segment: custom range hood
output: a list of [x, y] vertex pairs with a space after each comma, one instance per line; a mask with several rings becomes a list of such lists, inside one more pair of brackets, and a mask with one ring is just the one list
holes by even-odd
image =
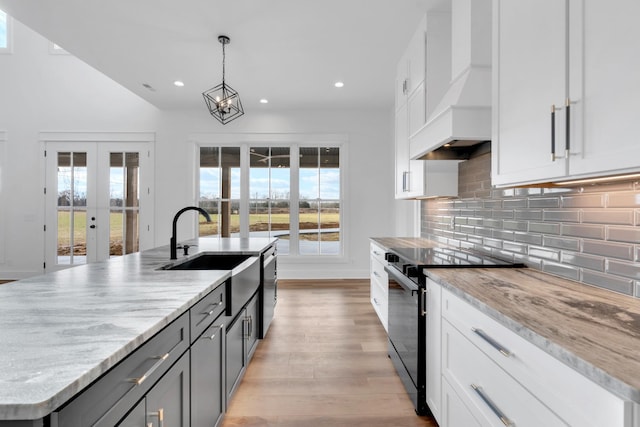
[[[492, 81], [491, 64], [491, 17], [492, 13], [491, 0], [451, 0], [451, 80], [448, 90], [428, 117], [425, 125], [410, 137], [410, 158], [415, 159], [466, 159], [477, 149], [478, 144], [491, 139], [491, 85]], [[490, 144], [482, 144], [485, 150]]]

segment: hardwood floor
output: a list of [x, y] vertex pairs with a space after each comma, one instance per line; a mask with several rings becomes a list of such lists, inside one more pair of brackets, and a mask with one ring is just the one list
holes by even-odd
[[416, 416], [412, 405], [387, 355], [387, 340], [385, 332], [369, 301], [369, 280], [299, 281], [279, 280], [276, 314], [266, 338], [261, 342], [229, 407], [222, 426], [227, 427], [245, 426], [310, 427], [364, 426], [373, 427], [438, 426], [432, 418]]

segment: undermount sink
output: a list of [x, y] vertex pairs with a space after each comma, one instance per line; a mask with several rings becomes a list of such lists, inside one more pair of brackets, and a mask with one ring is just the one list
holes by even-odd
[[251, 255], [233, 254], [203, 254], [199, 256], [180, 263], [174, 263], [166, 265], [160, 268], [162, 270], [232, 270], [239, 265], [251, 257]]

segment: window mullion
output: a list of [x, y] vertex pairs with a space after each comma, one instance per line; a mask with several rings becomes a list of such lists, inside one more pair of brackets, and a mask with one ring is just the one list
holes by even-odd
[[249, 216], [250, 206], [250, 176], [249, 145], [243, 144], [240, 151], [240, 168], [241, 174], [240, 197], [240, 207], [239, 211], [240, 219], [240, 238], [248, 238], [249, 234], [250, 220]]
[[289, 250], [291, 255], [299, 255], [299, 183], [299, 145], [293, 144], [290, 149], [290, 221], [290, 248]]

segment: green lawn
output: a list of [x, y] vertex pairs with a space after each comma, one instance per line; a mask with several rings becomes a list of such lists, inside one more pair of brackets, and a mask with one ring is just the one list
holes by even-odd
[[[84, 255], [85, 251], [87, 219], [85, 212], [74, 212], [74, 253]], [[58, 240], [59, 254], [63, 255], [65, 251], [63, 248], [68, 248], [70, 244], [70, 213], [61, 211], [58, 214]], [[110, 241], [122, 243], [123, 227], [123, 215], [119, 213], [110, 213]], [[249, 215], [250, 231], [266, 231], [268, 228], [269, 214], [258, 213]], [[276, 213], [271, 215], [271, 230], [288, 230], [290, 226], [290, 215], [286, 213]], [[303, 213], [299, 214], [300, 222], [300, 230], [318, 229], [318, 218], [317, 213]], [[320, 228], [339, 228], [340, 216], [338, 212], [331, 212], [321, 214], [322, 224]], [[200, 235], [202, 236], [218, 234], [218, 225], [216, 221], [208, 223], [200, 216]], [[239, 233], [239, 214], [231, 214], [231, 233]], [[302, 233], [301, 239], [317, 240], [317, 233]], [[322, 240], [332, 239], [334, 237], [323, 233]]]

